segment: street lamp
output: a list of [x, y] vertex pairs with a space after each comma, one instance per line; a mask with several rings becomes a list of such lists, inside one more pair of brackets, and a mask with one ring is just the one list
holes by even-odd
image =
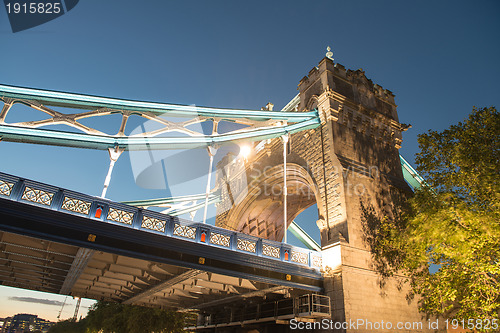
[[246, 145], [241, 145], [240, 148], [239, 155], [245, 159], [246, 160], [250, 155], [252, 151], [252, 147], [250, 145], [244, 144]]

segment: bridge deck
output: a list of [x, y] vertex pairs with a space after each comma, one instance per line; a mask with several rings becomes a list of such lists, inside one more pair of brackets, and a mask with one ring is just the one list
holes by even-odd
[[321, 291], [322, 285], [320, 253], [258, 238], [204, 224], [196, 223], [95, 197], [0, 173], [0, 228], [3, 232], [0, 239], [0, 281], [4, 285], [98, 299], [108, 299], [127, 303], [160, 305], [182, 308], [199, 308], [250, 297], [257, 297], [269, 293], [281, 294], [293, 290]]

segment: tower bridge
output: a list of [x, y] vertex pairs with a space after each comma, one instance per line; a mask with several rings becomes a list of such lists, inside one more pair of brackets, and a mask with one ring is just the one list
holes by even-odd
[[[406, 289], [399, 290], [397, 281], [390, 279], [382, 288], [365, 242], [364, 212], [367, 208], [379, 216], [392, 216], [394, 197], [404, 197], [424, 181], [398, 153], [406, 125], [399, 123], [394, 95], [368, 79], [362, 70], [350, 71], [326, 57], [299, 82], [299, 93], [282, 111], [222, 109], [135, 101], [1, 85], [0, 138], [4, 141], [107, 150], [110, 154], [110, 165], [101, 197], [96, 197], [0, 172], [0, 280], [2, 285], [139, 305], [158, 306], [199, 313], [199, 319], [190, 329], [226, 331], [270, 327], [286, 332], [290, 319], [313, 321], [329, 318], [336, 322], [363, 319], [369, 321], [421, 321], [416, 302], [406, 302]], [[206, 148], [210, 158], [209, 174], [217, 148], [232, 142], [249, 144], [254, 148], [245, 159], [227, 155], [217, 164], [214, 188], [209, 177], [205, 193], [176, 198], [138, 200], [119, 203], [105, 198], [115, 164], [123, 151]], [[321, 244], [317, 244], [293, 221], [302, 211], [315, 204], [318, 209], [317, 225], [321, 234]], [[122, 117], [117, 134], [82, 125], [81, 119], [101, 117], [116, 113]], [[18, 103], [44, 113], [46, 119], [12, 123], [5, 122]], [[127, 123], [132, 114], [156, 123], [156, 129], [129, 135]], [[291, 230], [308, 248], [291, 247], [286, 241], [286, 229]], [[194, 222], [176, 217], [205, 208], [203, 222]], [[205, 224], [208, 204], [217, 206], [216, 226]], [[209, 135], [193, 130], [192, 124], [210, 123], [213, 131]], [[43, 128], [55, 124], [69, 126], [73, 130], [64, 132]], [[238, 127], [220, 130], [223, 123], [235, 123]], [[165, 214], [148, 209], [155, 206], [165, 209]]]

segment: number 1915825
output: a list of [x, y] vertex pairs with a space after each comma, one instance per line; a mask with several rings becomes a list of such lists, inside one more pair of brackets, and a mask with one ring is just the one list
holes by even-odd
[[54, 3], [48, 2], [37, 2], [25, 3], [9, 2], [5, 4], [8, 14], [58, 14], [61, 12], [61, 3], [55, 2]]

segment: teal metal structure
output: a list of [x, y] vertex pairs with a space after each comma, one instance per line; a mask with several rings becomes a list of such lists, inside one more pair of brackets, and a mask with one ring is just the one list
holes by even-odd
[[[222, 145], [227, 143], [245, 141], [260, 141], [318, 127], [321, 123], [317, 111], [303, 112], [288, 111], [299, 103], [298, 95], [285, 107], [284, 111], [252, 110], [214, 108], [130, 100], [12, 86], [0, 84], [0, 99], [4, 104], [0, 113], [0, 139], [6, 141], [105, 150], [119, 149], [123, 151], [128, 150], [185, 149]], [[125, 203], [129, 205], [143, 207], [169, 207], [168, 215], [175, 216], [195, 212], [207, 204], [197, 202], [207, 198], [207, 193], [181, 197], [131, 201]], [[79, 123], [80, 119], [103, 116], [111, 114], [122, 114], [122, 119], [119, 131], [114, 135], [109, 135]], [[20, 103], [47, 114], [50, 118], [45, 120], [6, 124], [5, 119], [12, 106]], [[152, 120], [164, 126], [162, 129], [137, 135], [124, 135], [128, 118], [132, 115], [138, 115], [148, 120]], [[419, 188], [426, 182], [400, 154], [401, 164], [405, 180], [414, 190]], [[309, 249], [320, 251], [320, 246], [294, 220], [288, 229]], [[193, 131], [187, 126], [211, 120], [214, 124], [214, 129], [211, 135], [207, 135]], [[248, 127], [225, 133], [217, 133], [218, 122], [234, 122]], [[63, 124], [81, 131], [81, 133], [42, 129], [38, 127]], [[51, 107], [86, 110], [80, 113], [64, 113], [51, 109]], [[208, 205], [221, 201], [218, 194], [213, 191], [208, 196]], [[189, 118], [190, 120], [175, 122], [164, 118]], [[181, 204], [186, 202], [193, 203], [189, 206], [175, 208], [175, 204]], [[181, 133], [181, 136], [161, 136], [171, 132]]]
[[[268, 139], [317, 127], [320, 123], [317, 111], [305, 112], [285, 112], [231, 109], [213, 108], [119, 99], [11, 86], [0, 84], [0, 100], [4, 102], [0, 117], [0, 135], [3, 141], [19, 142], [105, 150], [110, 148], [119, 147], [123, 150], [178, 149], [190, 149], [241, 141], [258, 141]], [[114, 135], [109, 135], [79, 123], [80, 119], [102, 116], [111, 114], [122, 114], [122, 121], [119, 132]], [[52, 117], [47, 120], [8, 124], [4, 120], [12, 106], [19, 102]], [[125, 135], [125, 126], [130, 115], [137, 115], [164, 125], [163, 129], [139, 135]], [[211, 136], [191, 130], [187, 126], [205, 121], [238, 123], [249, 127], [221, 134], [215, 131]], [[39, 127], [56, 124], [68, 125], [84, 133], [77, 133], [40, 129]], [[65, 114], [52, 109], [49, 107], [90, 110], [89, 112]], [[174, 122], [164, 117], [191, 118], [187, 121]], [[175, 137], [163, 137], [164, 133], [180, 132], [182, 135]]]
[[421, 188], [424, 184], [425, 186], [425, 181], [411, 165], [400, 155], [400, 159], [403, 172], [403, 175], [406, 182], [415, 190]]

